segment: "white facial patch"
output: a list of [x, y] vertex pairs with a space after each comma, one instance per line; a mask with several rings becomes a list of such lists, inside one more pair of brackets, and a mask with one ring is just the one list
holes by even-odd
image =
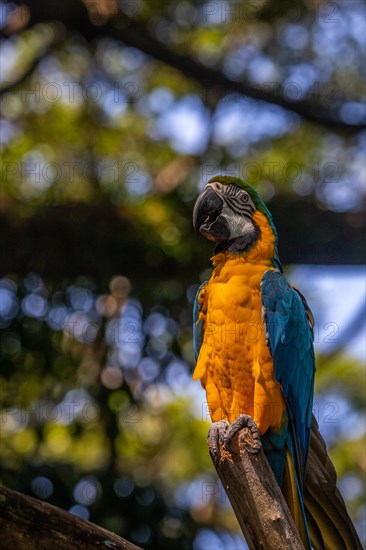
[[255, 234], [255, 227], [252, 219], [252, 215], [256, 208], [250, 196], [247, 191], [233, 184], [227, 184], [225, 185], [218, 182], [213, 182], [206, 185], [205, 188], [210, 187], [218, 194], [222, 197], [224, 203], [221, 215], [223, 215], [227, 221], [230, 231], [230, 238], [233, 239], [240, 237], [246, 237], [249, 241], [251, 236]]
[[230, 207], [225, 204], [222, 211], [222, 215], [224, 215], [227, 221], [230, 231], [230, 238], [233, 239], [239, 237], [254, 235], [255, 231], [255, 227], [252, 221], [251, 217], [247, 217], [242, 214], [236, 214]]

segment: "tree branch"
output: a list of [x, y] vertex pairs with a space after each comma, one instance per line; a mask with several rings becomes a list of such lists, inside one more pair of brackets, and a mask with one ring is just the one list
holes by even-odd
[[[117, 16], [111, 19], [105, 24], [93, 24], [93, 15], [81, 1], [68, 3], [67, 9], [61, 9], [59, 1], [51, 0], [46, 4], [40, 0], [22, 0], [21, 3], [28, 5], [30, 12], [29, 26], [40, 22], [54, 20], [62, 21], [71, 35], [76, 31], [82, 35], [89, 41], [104, 37], [111, 37], [140, 50], [158, 60], [177, 69], [200, 84], [206, 90], [219, 89], [226, 94], [234, 92], [239, 93], [256, 100], [261, 100], [281, 107], [298, 114], [305, 119], [319, 124], [329, 129], [355, 133], [366, 128], [366, 123], [352, 124], [342, 121], [337, 115], [342, 102], [337, 103], [332, 109], [306, 101], [292, 101], [287, 99], [280, 93], [258, 87], [244, 80], [240, 81], [234, 81], [223, 74], [220, 70], [210, 68], [195, 60], [186, 53], [179, 53], [168, 48], [152, 35], [145, 23], [136, 21], [131, 19], [120, 11]], [[92, 7], [98, 4], [91, 2]]]
[[[262, 449], [256, 454], [247, 451], [248, 447], [253, 449], [255, 443], [251, 431], [246, 427], [233, 437], [231, 446], [234, 452], [228, 451], [214, 433], [218, 428], [219, 423], [215, 423], [210, 429], [208, 441], [210, 455], [225, 490], [233, 508], [245, 538], [251, 550], [291, 550], [304, 550], [303, 546], [285, 501]], [[219, 445], [219, 456], [217, 456], [217, 449], [214, 443], [215, 440]]]
[[38, 550], [44, 548], [57, 548], [57, 550], [93, 550], [97, 549], [130, 550], [140, 550], [142, 549], [113, 533], [47, 503], [3, 487], [0, 490], [0, 535], [2, 548], [15, 548], [21, 550]]
[[121, 29], [120, 33], [116, 32], [110, 23], [108, 27], [107, 34], [119, 39], [128, 45], [135, 47], [161, 61], [179, 70], [187, 76], [197, 81], [206, 91], [215, 88], [220, 91], [222, 95], [235, 92], [256, 100], [260, 100], [277, 105], [285, 109], [296, 113], [305, 119], [319, 124], [333, 130], [340, 130], [350, 132], [358, 132], [366, 128], [366, 123], [352, 124], [340, 120], [337, 116], [337, 112], [342, 105], [341, 101], [331, 109], [305, 101], [292, 101], [285, 98], [282, 94], [256, 86], [244, 80], [234, 81], [218, 70], [210, 68], [195, 60], [186, 53], [180, 54], [166, 47], [151, 35], [144, 24], [129, 20], [126, 16], [121, 16], [113, 21], [116, 28], [118, 25]]

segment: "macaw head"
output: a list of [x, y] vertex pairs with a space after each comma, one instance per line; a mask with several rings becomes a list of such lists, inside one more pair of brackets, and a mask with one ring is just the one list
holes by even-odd
[[255, 213], [259, 211], [263, 214], [273, 232], [276, 242], [277, 235], [271, 214], [255, 189], [238, 178], [226, 176], [214, 176], [207, 184], [195, 203], [193, 214], [193, 224], [195, 229], [208, 239], [217, 243], [216, 252], [227, 250], [238, 252], [245, 251], [257, 242], [261, 235], [261, 230], [256, 220]]

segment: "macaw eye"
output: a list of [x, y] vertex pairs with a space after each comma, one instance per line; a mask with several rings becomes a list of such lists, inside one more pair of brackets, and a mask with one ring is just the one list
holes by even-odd
[[242, 197], [243, 202], [248, 202], [249, 197], [247, 197], [249, 196], [245, 194], [244, 196], [243, 194], [243, 199]]

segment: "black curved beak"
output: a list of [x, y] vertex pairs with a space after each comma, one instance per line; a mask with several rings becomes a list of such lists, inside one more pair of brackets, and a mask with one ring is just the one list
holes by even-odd
[[209, 231], [210, 228], [221, 213], [223, 205], [221, 198], [219, 197], [211, 187], [207, 187], [198, 198], [195, 204], [193, 212], [193, 224], [195, 231], [204, 233]]

